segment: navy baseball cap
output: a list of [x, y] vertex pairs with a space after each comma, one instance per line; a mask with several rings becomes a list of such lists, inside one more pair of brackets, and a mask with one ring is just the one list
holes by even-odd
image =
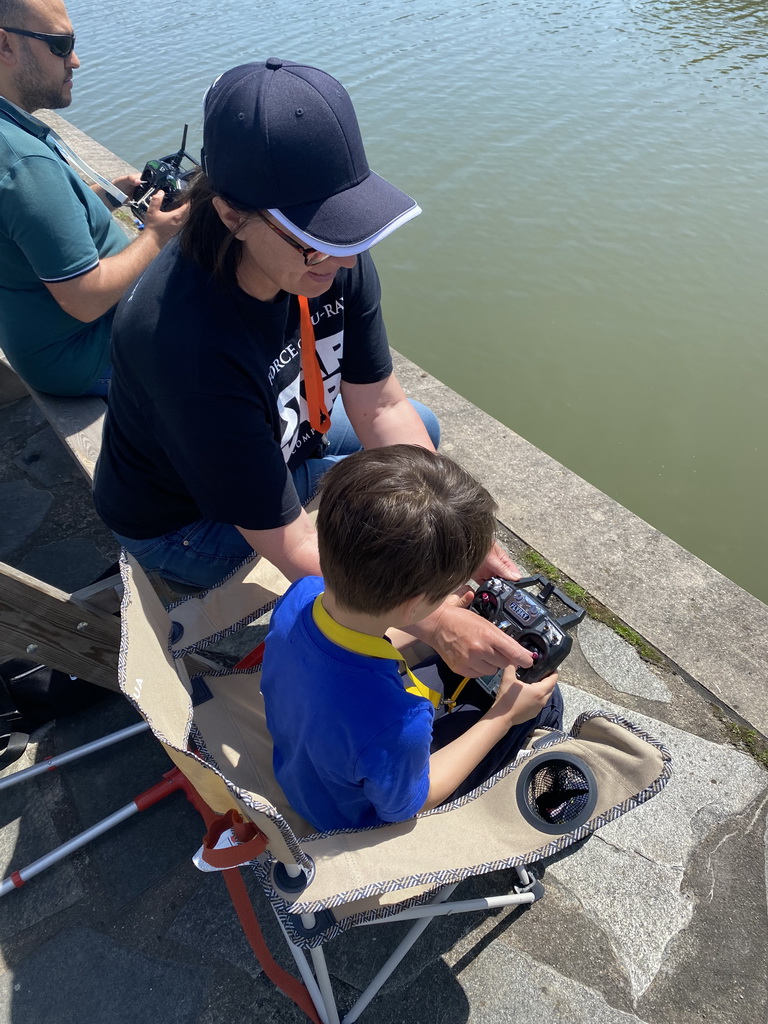
[[246, 210], [264, 209], [305, 244], [335, 257], [362, 253], [422, 211], [415, 201], [369, 168], [355, 112], [346, 90], [333, 77], [314, 67], [270, 57], [265, 63], [250, 63], [233, 68], [217, 78], [204, 98], [202, 166], [217, 194]]

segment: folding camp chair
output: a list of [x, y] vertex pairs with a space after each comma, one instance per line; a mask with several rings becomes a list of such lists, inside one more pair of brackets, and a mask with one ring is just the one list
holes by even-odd
[[[369, 829], [317, 833], [288, 804], [272, 773], [272, 750], [259, 689], [259, 666], [190, 674], [184, 658], [260, 617], [286, 583], [265, 561], [249, 564], [212, 591], [165, 610], [138, 565], [128, 556], [122, 562], [124, 592], [119, 672], [121, 689], [143, 715], [157, 738], [211, 811], [203, 808], [211, 825], [198, 865], [227, 867], [249, 861], [278, 919], [310, 997], [293, 995], [312, 1019], [338, 1024], [338, 1013], [322, 944], [353, 926], [414, 918], [414, 926], [343, 1019], [354, 1022], [432, 919], [441, 915], [533, 902], [542, 890], [525, 865], [558, 852], [658, 793], [668, 780], [672, 760], [663, 746], [623, 719], [597, 712], [579, 717], [570, 734], [540, 729], [514, 763], [467, 796], [406, 822]], [[517, 868], [517, 884], [508, 895], [446, 903], [461, 880], [504, 868]], [[234, 900], [243, 921], [242, 894]], [[224, 870], [227, 881], [237, 872]]]

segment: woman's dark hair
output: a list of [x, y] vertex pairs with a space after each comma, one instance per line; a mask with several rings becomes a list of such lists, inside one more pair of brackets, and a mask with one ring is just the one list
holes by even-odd
[[414, 445], [400, 444], [357, 452], [335, 465], [323, 478], [317, 524], [321, 571], [338, 604], [351, 611], [382, 615], [412, 597], [424, 594], [430, 601], [439, 601], [470, 578], [486, 557], [494, 540], [496, 503], [485, 488], [449, 458]]
[[[195, 261], [222, 284], [232, 286], [236, 285], [236, 274], [241, 252], [241, 243], [223, 222], [213, 204], [213, 198], [223, 198], [213, 188], [207, 175], [201, 170], [196, 173], [183, 193], [183, 200], [189, 203], [189, 215], [179, 235], [182, 255]], [[252, 211], [246, 210], [225, 198], [228, 205], [247, 217]]]

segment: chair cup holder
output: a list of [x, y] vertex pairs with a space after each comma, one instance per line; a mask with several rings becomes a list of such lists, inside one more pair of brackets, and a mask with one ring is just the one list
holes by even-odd
[[538, 754], [526, 762], [518, 779], [516, 795], [520, 811], [527, 823], [543, 833], [562, 836], [585, 824], [593, 813], [597, 800], [597, 783], [593, 772], [583, 759], [572, 754], [551, 752]]

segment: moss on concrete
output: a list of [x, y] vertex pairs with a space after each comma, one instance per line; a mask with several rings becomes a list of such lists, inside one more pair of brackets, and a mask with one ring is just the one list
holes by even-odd
[[737, 723], [730, 720], [726, 717], [726, 713], [719, 705], [711, 704], [712, 709], [715, 716], [723, 723], [727, 737], [731, 745], [747, 754], [763, 768], [768, 770], [768, 741], [750, 726]]
[[592, 618], [605, 624], [634, 647], [640, 656], [648, 662], [659, 665], [664, 663], [664, 657], [639, 634], [594, 598], [583, 588], [571, 580], [535, 550], [529, 547], [523, 552], [523, 561], [534, 574], [542, 575], [553, 582], [574, 601], [582, 606]]

